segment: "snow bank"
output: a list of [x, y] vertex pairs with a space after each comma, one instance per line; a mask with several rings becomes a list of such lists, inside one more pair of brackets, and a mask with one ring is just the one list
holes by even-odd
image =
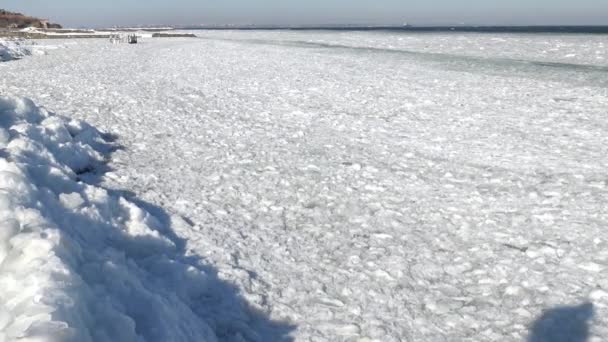
[[0, 341], [197, 341], [217, 341], [216, 336], [201, 313], [196, 313], [195, 301], [209, 290], [209, 274], [187, 263], [172, 240], [166, 237], [158, 219], [129, 201], [106, 190], [80, 181], [80, 175], [102, 164], [104, 154], [110, 148], [97, 130], [83, 122], [63, 118], [36, 106], [27, 99], [0, 96]]
[[61, 48], [65, 48], [66, 44], [57, 45], [55, 44], [48, 44], [40, 45], [24, 39], [14, 39], [4, 40], [0, 39], [0, 62], [3, 62], [18, 59], [32, 55], [45, 55], [48, 50], [53, 50]]
[[32, 50], [31, 46], [27, 44], [24, 40], [4, 40], [0, 39], [0, 62], [12, 60], [21, 58], [28, 55], [32, 55]]

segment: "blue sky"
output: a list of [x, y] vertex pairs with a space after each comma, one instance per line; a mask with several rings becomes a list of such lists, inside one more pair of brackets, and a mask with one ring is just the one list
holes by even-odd
[[398, 24], [404, 22], [423, 25], [464, 23], [469, 24], [523, 25], [536, 24], [579, 24], [583, 25], [608, 24], [608, 0], [332, 0], [135, 0], [1, 0], [0, 7], [50, 19], [68, 27], [151, 24], [294, 24], [332, 24], [349, 23], [372, 24]]

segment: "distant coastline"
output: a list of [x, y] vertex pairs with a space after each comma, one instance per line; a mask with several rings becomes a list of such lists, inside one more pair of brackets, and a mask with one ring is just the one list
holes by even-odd
[[50, 23], [47, 19], [42, 19], [34, 17], [27, 16], [23, 14], [15, 12], [11, 12], [0, 8], [0, 29], [21, 29], [29, 27], [41, 28], [48, 29], [59, 29], [63, 27], [58, 24], [54, 23]]
[[175, 26], [174, 28], [182, 30], [291, 30], [298, 31], [319, 30], [342, 31], [381, 31], [404, 32], [462, 32], [485, 33], [562, 33], [585, 34], [608, 34], [608, 25], [584, 26], [580, 25], [564, 26], [553, 26], [549, 25], [535, 26], [429, 26], [359, 26], [353, 25], [337, 26], [283, 26], [253, 25], [203, 25], [199, 26]]

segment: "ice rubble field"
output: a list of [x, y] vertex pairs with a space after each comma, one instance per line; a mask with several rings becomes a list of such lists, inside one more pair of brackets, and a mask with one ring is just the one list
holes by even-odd
[[[312, 32], [202, 32], [201, 39], [149, 39], [135, 46], [111, 45], [104, 40], [86, 40], [59, 50], [1, 65], [0, 76], [2, 130], [3, 255], [1, 276], [2, 330], [7, 340], [20, 336], [52, 340], [141, 341], [514, 341], [543, 341], [565, 328], [580, 339], [588, 322], [591, 342], [608, 339], [608, 153], [606, 36], [566, 35], [397, 34]], [[556, 317], [542, 312], [569, 305]], [[40, 109], [20, 96], [31, 97]]]
[[494, 58], [505, 58], [535, 61], [608, 65], [608, 40], [605, 35], [562, 35], [550, 34], [546, 35], [530, 34], [469, 34], [439, 33], [407, 33], [386, 31], [358, 32], [347, 31], [343, 32], [329, 31], [317, 31], [313, 35], [295, 31], [251, 31], [244, 38], [242, 34], [235, 35], [233, 31], [209, 31], [202, 34], [198, 31], [190, 31], [204, 37], [232, 39], [241, 39], [288, 43], [293, 42], [334, 45], [347, 47], [381, 49], [419, 53], [450, 55], [461, 55]]

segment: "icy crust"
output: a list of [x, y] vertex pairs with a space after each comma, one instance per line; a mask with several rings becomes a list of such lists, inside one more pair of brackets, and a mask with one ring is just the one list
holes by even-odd
[[[238, 286], [247, 301], [272, 319], [295, 322], [294, 341], [525, 341], [538, 341], [532, 328], [544, 310], [592, 302], [595, 312], [590, 341], [606, 341], [608, 334], [608, 161], [607, 90], [603, 71], [595, 71], [595, 81], [575, 82], [580, 75], [571, 68], [505, 68], [496, 63], [492, 74], [476, 68], [489, 65], [475, 61], [470, 68], [454, 70], [446, 57], [443, 64], [381, 51], [364, 52], [355, 49], [312, 48], [296, 44], [274, 44], [274, 32], [258, 38], [269, 43], [250, 42], [245, 33], [233, 33], [237, 39], [156, 39], [127, 49], [101, 40], [83, 40], [44, 58], [30, 58], [0, 67], [0, 90], [10, 94], [32, 94], [36, 102], [119, 135], [125, 149], [115, 151], [102, 180], [105, 187], [129, 189], [139, 198], [185, 218], [192, 223], [172, 228], [192, 255], [200, 255], [217, 270], [217, 276]], [[213, 304], [219, 311], [206, 317], [221, 317], [228, 326], [234, 310]], [[526, 55], [535, 45], [514, 44], [509, 51]], [[328, 35], [326, 39], [339, 41], [349, 35]], [[540, 35], [535, 40], [552, 40], [554, 35]], [[210, 313], [208, 304], [193, 307]], [[256, 341], [282, 341], [277, 337]]]
[[191, 309], [194, 299], [204, 291], [205, 273], [176, 259], [176, 245], [161, 233], [162, 226], [157, 219], [134, 204], [101, 188], [80, 182], [78, 176], [103, 162], [103, 154], [108, 147], [96, 129], [82, 122], [60, 117], [34, 105], [30, 100], [0, 96], [0, 341], [217, 341], [216, 337], [207, 323]]
[[608, 65], [608, 36], [588, 34], [584, 35], [576, 34], [496, 34], [474, 33], [416, 33], [394, 32], [359, 32], [355, 31], [345, 32], [319, 31], [310, 32], [302, 31], [191, 31], [199, 36], [208, 38], [213, 37], [218, 38], [280, 41], [284, 43], [306, 43], [357, 48], [367, 48], [430, 54], [447, 54], [457, 56], [467, 56], [483, 58], [497, 58], [544, 62], [582, 64], [604, 66]]

